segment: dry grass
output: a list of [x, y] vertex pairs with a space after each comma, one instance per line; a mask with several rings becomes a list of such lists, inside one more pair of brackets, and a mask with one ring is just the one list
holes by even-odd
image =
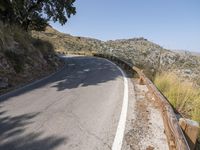
[[178, 76], [173, 73], [168, 73], [167, 72], [160, 74], [156, 75], [154, 82], [159, 89], [168, 99], [173, 106], [184, 116], [200, 122], [200, 89], [196, 87], [190, 82], [181, 80]]

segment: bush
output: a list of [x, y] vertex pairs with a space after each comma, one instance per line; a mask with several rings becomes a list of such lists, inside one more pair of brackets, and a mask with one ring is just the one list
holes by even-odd
[[190, 82], [184, 81], [180, 79], [177, 75], [173, 73], [169, 73], [165, 72], [166, 73], [157, 74], [154, 81], [159, 90], [167, 97], [169, 101], [174, 107], [179, 112], [184, 116], [200, 122], [200, 89], [196, 87]]

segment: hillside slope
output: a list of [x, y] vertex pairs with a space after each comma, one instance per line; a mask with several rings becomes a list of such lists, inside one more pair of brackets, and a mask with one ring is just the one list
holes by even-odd
[[40, 40], [41, 39], [36, 39], [32, 38], [29, 34], [17, 27], [16, 26], [4, 25], [0, 22], [0, 93], [5, 92], [9, 89], [11, 89], [17, 86], [21, 85], [48, 74], [59, 68], [63, 64], [60, 60], [55, 54], [53, 46], [49, 42]]
[[46, 29], [46, 31], [39, 32], [35, 31], [32, 32], [32, 36], [39, 39], [46, 40], [53, 44], [56, 51], [59, 52], [76, 51], [96, 51], [102, 49], [104, 45], [105, 47], [105, 42], [98, 40], [90, 38], [80, 37], [71, 36], [70, 34], [61, 33], [54, 29], [49, 26]]
[[93, 52], [91, 51], [102, 53], [108, 53], [119, 57], [126, 60], [139, 67], [145, 70], [149, 77], [154, 77], [155, 73], [166, 71], [175, 72], [179, 76], [185, 79], [191, 80], [200, 85], [200, 77], [198, 76], [200, 73], [200, 57], [192, 54], [188, 52], [186, 53], [181, 53], [175, 52], [162, 48], [162, 47], [143, 38], [138, 38], [117, 40], [104, 42], [96, 39], [82, 37], [78, 37], [72, 36], [68, 34], [61, 33], [51, 27], [47, 27], [45, 32], [32, 32], [33, 37], [48, 41], [53, 44], [57, 52], [66, 52], [73, 51], [75, 52], [80, 51]]
[[158, 45], [151, 42], [143, 38], [137, 38], [133, 39], [110, 41], [107, 42], [111, 48], [112, 46], [113, 50], [112, 52], [116, 55], [125, 57], [132, 61], [132, 63], [136, 65], [137, 66], [141, 66], [141, 68], [147, 69], [153, 73], [157, 72], [170, 71], [168, 70], [173, 71], [184, 78], [196, 80], [197, 79], [200, 72], [200, 57], [196, 56], [193, 55], [188, 52], [189, 53], [178, 53], [168, 50], [164, 49]]

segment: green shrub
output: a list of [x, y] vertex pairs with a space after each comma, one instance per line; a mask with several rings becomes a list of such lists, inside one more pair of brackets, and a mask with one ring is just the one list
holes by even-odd
[[177, 75], [173, 73], [169, 73], [165, 72], [157, 75], [156, 76], [154, 81], [159, 90], [166, 96], [171, 104], [183, 115], [199, 122], [200, 122], [200, 89], [196, 87], [191, 83], [186, 81], [181, 80]]

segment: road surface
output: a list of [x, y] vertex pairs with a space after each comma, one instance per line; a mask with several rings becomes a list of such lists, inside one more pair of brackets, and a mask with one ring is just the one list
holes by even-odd
[[118, 67], [110, 62], [104, 59], [92, 57], [70, 57], [65, 59], [66, 61], [66, 66], [54, 75], [37, 83], [6, 95], [0, 98], [0, 150], [93, 150], [120, 149], [120, 140], [123, 139], [123, 132], [125, 124], [128, 101], [128, 95], [125, 95], [128, 90], [125, 86], [126, 79]]

